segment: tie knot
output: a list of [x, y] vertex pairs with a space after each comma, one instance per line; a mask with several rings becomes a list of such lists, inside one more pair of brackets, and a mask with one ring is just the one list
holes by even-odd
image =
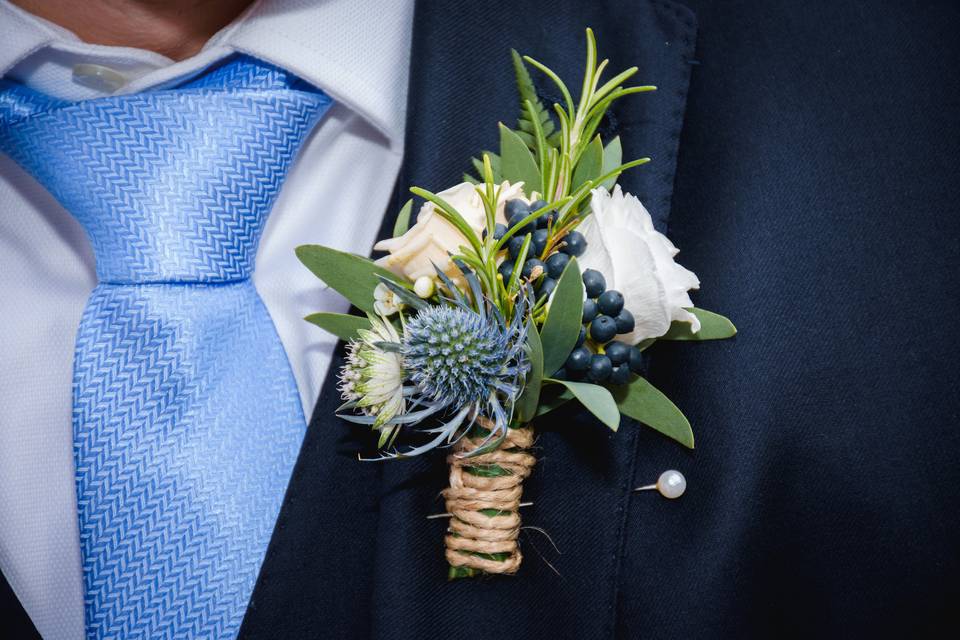
[[331, 105], [331, 98], [283, 70], [245, 56], [236, 56], [200, 77], [178, 87], [77, 102], [57, 100], [16, 83], [0, 80], [0, 148], [45, 186], [85, 228], [96, 254], [98, 276], [102, 282], [226, 282], [250, 277], [261, 232], [285, 175], [308, 133]]

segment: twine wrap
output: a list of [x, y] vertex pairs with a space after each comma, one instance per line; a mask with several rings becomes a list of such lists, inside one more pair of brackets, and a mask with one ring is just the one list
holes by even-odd
[[[537, 459], [527, 451], [533, 442], [533, 430], [528, 427], [509, 429], [506, 437], [497, 449], [466, 459], [462, 456], [482, 445], [483, 438], [465, 437], [458, 442], [453, 455], [447, 456], [450, 467], [450, 486], [443, 492], [447, 511], [451, 516], [445, 542], [447, 560], [451, 567], [461, 567], [493, 574], [513, 574], [519, 568], [522, 558], [517, 542], [520, 525], [519, 505], [521, 500], [523, 481], [530, 473]], [[491, 559], [488, 554], [505, 554], [504, 559]], [[482, 510], [495, 510], [497, 514], [489, 515]]]

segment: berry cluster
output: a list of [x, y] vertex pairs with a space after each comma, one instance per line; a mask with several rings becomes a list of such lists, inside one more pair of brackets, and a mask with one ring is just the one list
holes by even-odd
[[[557, 212], [552, 211], [517, 230], [507, 243], [509, 257], [497, 268], [506, 283], [511, 278], [526, 238], [530, 235], [530, 245], [521, 268], [521, 276], [525, 279], [534, 282], [537, 298], [546, 298], [556, 289], [557, 281], [572, 257], [581, 255], [586, 250], [586, 241], [583, 235], [573, 230], [564, 237], [564, 241], [558, 250], [544, 256], [550, 236], [551, 229], [556, 220]], [[508, 229], [517, 228], [528, 215], [548, 205], [545, 201], [540, 200], [527, 204], [519, 199], [506, 201], [505, 214], [508, 220], [508, 227], [498, 224], [495, 230], [495, 238], [500, 239]]]
[[574, 380], [586, 379], [596, 383], [608, 382], [614, 384], [629, 384], [631, 372], [639, 373], [642, 365], [641, 351], [636, 347], [614, 339], [616, 335], [632, 332], [636, 324], [633, 315], [625, 308], [623, 295], [617, 290], [607, 290], [605, 278], [598, 270], [586, 269], [582, 275], [587, 297], [583, 306], [583, 323], [577, 343], [564, 365], [554, 376]]

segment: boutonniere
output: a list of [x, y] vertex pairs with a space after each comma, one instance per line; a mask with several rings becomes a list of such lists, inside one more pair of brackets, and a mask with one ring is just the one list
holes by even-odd
[[[588, 28], [586, 68], [577, 102], [564, 82], [543, 63], [512, 53], [521, 111], [516, 129], [499, 125], [499, 153], [482, 153], [463, 183], [436, 194], [416, 186], [410, 191], [424, 200], [414, 225], [409, 227], [413, 201], [408, 201], [398, 215], [393, 237], [374, 246], [387, 255], [375, 261], [316, 245], [298, 247], [300, 261], [366, 315], [318, 313], [306, 319], [349, 342], [346, 360], [338, 376], [344, 402], [338, 415], [379, 433], [380, 460], [397, 459], [446, 448], [451, 480], [444, 494], [449, 525], [445, 543], [451, 578], [516, 572], [522, 559], [517, 542], [523, 481], [536, 463], [530, 450], [536, 418], [575, 401], [614, 431], [626, 415], [691, 448], [694, 444], [690, 425], [678, 408], [643, 377], [643, 351], [657, 340], [708, 340], [733, 336], [736, 330], [726, 318], [694, 307], [687, 292], [700, 286], [697, 276], [674, 261], [678, 249], [653, 227], [650, 215], [638, 199], [615, 184], [620, 173], [648, 162], [648, 157], [623, 163], [619, 137], [604, 141], [596, 132], [610, 104], [623, 97], [655, 90], [654, 86], [624, 86], [637, 70], [636, 66], [602, 81], [608, 60], [598, 61], [594, 36]], [[563, 100], [549, 111], [539, 99], [529, 73], [528, 64], [554, 82]]]

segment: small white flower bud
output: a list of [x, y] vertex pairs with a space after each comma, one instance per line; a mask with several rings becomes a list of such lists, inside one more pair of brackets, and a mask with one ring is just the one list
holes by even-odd
[[414, 282], [414, 291], [419, 298], [426, 299], [433, 295], [435, 288], [435, 283], [432, 277], [428, 276], [421, 276]]

